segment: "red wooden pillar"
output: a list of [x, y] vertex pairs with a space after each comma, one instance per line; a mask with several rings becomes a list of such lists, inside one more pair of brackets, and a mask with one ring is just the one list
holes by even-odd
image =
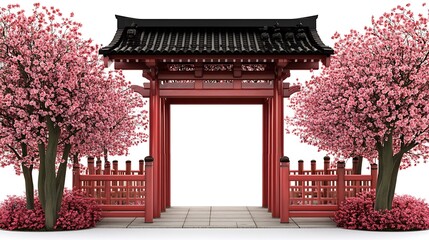
[[166, 181], [166, 170], [165, 147], [165, 99], [161, 97], [160, 102], [161, 103], [160, 108], [161, 112], [160, 113], [160, 129], [161, 133], [160, 142], [161, 142], [160, 147], [160, 153], [161, 169], [160, 167], [161, 173], [161, 211], [165, 213], [166, 207]]
[[289, 223], [289, 216], [290, 196], [290, 181], [289, 183], [290, 167], [289, 158], [287, 157], [282, 157], [280, 160], [280, 214], [280, 222], [283, 223]]
[[278, 164], [278, 160], [283, 156], [283, 138], [284, 128], [283, 105], [283, 80], [274, 80], [274, 100], [275, 98], [274, 111], [275, 109], [274, 115], [275, 119], [274, 120], [275, 125], [274, 126], [274, 141], [273, 148], [274, 146], [273, 166], [275, 167], [274, 172], [274, 196], [273, 217], [280, 217], [280, 164]]
[[149, 156], [148, 156], [146, 157], [145, 158], [145, 222], [147, 223], [151, 223], [153, 222], [154, 212], [154, 191], [153, 179], [154, 181], [153, 174], [153, 157]]
[[273, 119], [273, 136], [272, 149], [273, 155], [271, 159], [273, 163], [273, 191], [272, 195], [273, 199], [272, 216], [275, 217], [280, 217], [280, 183], [279, 185], [280, 177], [280, 167], [277, 162], [283, 155], [283, 145], [284, 127], [283, 120], [284, 122], [283, 113], [283, 87], [282, 80], [276, 79], [274, 83], [273, 112], [272, 111]]
[[159, 158], [160, 148], [159, 144], [160, 136], [159, 116], [160, 111], [159, 106], [159, 83], [154, 79], [150, 79], [150, 85], [149, 118], [149, 145], [150, 149], [149, 154], [156, 160], [153, 166], [153, 217], [157, 218], [160, 217], [161, 208], [160, 207], [160, 184], [159, 173], [160, 163]]
[[273, 117], [272, 113], [273, 99], [269, 97], [267, 107], [268, 113], [267, 111], [268, 129], [268, 135], [267, 133], [268, 141], [267, 155], [268, 173], [268, 183], [267, 181], [268, 187], [267, 185], [268, 196], [267, 201], [268, 199], [268, 211], [272, 213], [272, 208], [273, 202], [272, 204], [273, 196], [272, 198], [273, 186], [273, 175], [272, 158], [273, 154], [272, 150], [273, 134], [273, 121], [272, 123]]
[[262, 135], [263, 139], [262, 138], [263, 143], [262, 158], [262, 189], [262, 207], [267, 208], [268, 206], [268, 104], [267, 102], [263, 104], [263, 111], [262, 115], [263, 119], [263, 125], [262, 129], [263, 133]]
[[166, 99], [165, 112], [166, 116], [165, 117], [165, 132], [166, 130], [165, 139], [165, 145], [164, 150], [166, 154], [165, 160], [166, 164], [166, 193], [166, 206], [167, 208], [171, 207], [171, 179], [170, 150], [170, 104], [169, 104]]

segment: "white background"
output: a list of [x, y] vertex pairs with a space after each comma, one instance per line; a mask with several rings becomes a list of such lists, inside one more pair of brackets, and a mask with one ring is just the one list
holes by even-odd
[[[172, 106], [172, 205], [261, 205], [261, 139], [262, 111], [260, 106], [213, 105], [183, 106]], [[317, 15], [318, 32], [325, 44], [334, 46], [330, 37], [337, 31], [343, 34], [352, 29], [362, 30], [364, 25], [369, 25], [372, 14], [378, 16], [400, 3], [404, 5], [408, 2], [387, 0], [371, 1], [367, 0], [355, 1], [233, 1], [229, 0], [205, 1], [191, 1], [187, 0], [175, 1], [50, 1], [40, 1], [44, 5], [53, 5], [61, 9], [64, 14], [75, 13], [75, 19], [83, 24], [82, 30], [84, 37], [91, 38], [98, 44], [107, 45], [114, 35], [116, 28], [115, 14], [138, 18], [294, 18]], [[0, 239], [53, 238], [60, 238], [70, 239], [79, 237], [95, 239], [133, 236], [171, 238], [171, 233], [177, 238], [224, 238], [237, 239], [240, 235], [243, 239], [300, 237], [301, 239], [320, 238], [342, 239], [352, 236], [371, 239], [400, 238], [406, 237], [423, 239], [429, 237], [429, 232], [420, 232], [397, 234], [360, 232], [336, 229], [324, 231], [298, 230], [200, 230], [191, 231], [166, 230], [122, 230], [114, 231], [94, 230], [71, 233], [57, 233], [48, 235], [37, 233], [11, 233], [0, 231]], [[398, 180], [397, 193], [429, 199], [429, 191], [425, 185], [429, 180], [429, 165], [423, 164], [400, 172]], [[324, 155], [315, 148], [300, 143], [299, 139], [290, 135], [285, 135], [284, 151], [294, 164], [299, 159], [309, 160], [314, 159], [321, 160]], [[11, 194], [22, 194], [24, 190], [23, 176], [14, 176], [13, 168], [0, 169], [0, 200]], [[119, 160], [131, 159], [135, 162], [148, 154], [148, 143], [133, 148], [129, 157], [114, 157]], [[142, 78], [140, 71], [127, 71], [126, 76], [132, 83], [141, 85], [146, 80]], [[309, 78], [310, 73], [294, 71], [289, 82], [303, 81]], [[32, 4], [29, 0], [18, 2], [29, 11]], [[17, 1], [0, 0], [0, 7]], [[411, 1], [415, 8], [420, 9], [421, 1]], [[285, 100], [285, 114], [291, 114], [287, 106], [289, 101]], [[66, 185], [71, 186], [70, 170]]]

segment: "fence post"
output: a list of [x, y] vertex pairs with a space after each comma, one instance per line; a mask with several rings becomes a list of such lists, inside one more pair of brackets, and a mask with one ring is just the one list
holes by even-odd
[[126, 175], [130, 175], [131, 173], [131, 160], [127, 160], [126, 163]]
[[99, 158], [96, 162], [96, 169], [97, 167], [96, 172], [96, 174], [100, 175], [101, 173], [102, 175], [102, 162]]
[[[311, 175], [316, 175], [316, 160], [311, 160]], [[314, 187], [316, 182], [314, 181], [312, 181], [311, 183], [311, 187], [312, 186]], [[316, 191], [314, 190], [316, 189], [312, 188], [313, 195], [314, 195]]]
[[329, 174], [328, 171], [330, 164], [330, 157], [328, 156], [326, 156], [322, 159], [324, 159], [324, 174], [327, 175]]
[[298, 174], [300, 175], [304, 174], [304, 162], [303, 160], [299, 160], [298, 163]]
[[289, 223], [289, 216], [290, 194], [290, 180], [289, 182], [290, 167], [289, 158], [285, 156], [283, 156], [280, 160], [280, 198], [281, 196], [280, 203], [280, 222], [283, 223]]
[[139, 174], [142, 175], [144, 174], [144, 160], [139, 160]]
[[80, 174], [80, 166], [79, 162], [74, 159], [73, 162], [73, 189], [79, 190], [83, 190], [81, 189]]
[[373, 163], [372, 165], [371, 163], [371, 189], [376, 189], [377, 181], [377, 173], [378, 169], [377, 164]]
[[[326, 156], [323, 158], [324, 162], [324, 175], [329, 175], [329, 171], [328, 171], [330, 164], [330, 157], [328, 156]], [[329, 197], [328, 196], [328, 185], [330, 185], [328, 181], [323, 181], [323, 192], [322, 190], [323, 195], [321, 195], [325, 198]], [[329, 202], [325, 201], [323, 202], [326, 204]]]
[[316, 160], [311, 160], [311, 175], [316, 175]]
[[337, 205], [339, 206], [345, 199], [345, 163], [344, 161], [340, 161], [338, 162], [337, 163]]
[[118, 160], [114, 160], [113, 163], [113, 174], [116, 175], [118, 174]]
[[[104, 186], [105, 186], [104, 190], [105, 194], [106, 202], [105, 204], [111, 204], [111, 182], [110, 180], [106, 180], [105, 182], [104, 180]], [[110, 161], [105, 161], [104, 170], [104, 175], [111, 175]]]
[[[87, 161], [88, 165], [88, 174], [91, 175], [95, 174], [94, 165], [94, 157], [88, 157]], [[95, 185], [94, 181], [89, 181], [89, 183], [88, 183], [90, 188], [89, 190], [89, 194], [91, 197], [95, 197], [95, 194], [94, 196], [95, 191], [94, 189]]]
[[90, 175], [94, 174], [94, 157], [90, 157], [90, 155], [87, 159], [88, 169], [88, 174]]
[[153, 157], [149, 156], [148, 156], [144, 158], [145, 162], [145, 223], [152, 223], [153, 221], [153, 210], [154, 212], [153, 205], [153, 161], [154, 161]]

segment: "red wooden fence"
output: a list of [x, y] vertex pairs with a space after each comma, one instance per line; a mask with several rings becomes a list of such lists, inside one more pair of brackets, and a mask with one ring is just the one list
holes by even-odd
[[280, 160], [280, 194], [281, 198], [280, 217], [281, 222], [285, 223], [289, 222], [289, 217], [316, 217], [333, 216], [339, 205], [345, 198], [356, 196], [357, 193], [375, 188], [377, 179], [377, 164], [371, 164], [371, 175], [364, 175], [356, 174], [358, 165], [354, 160], [353, 169], [345, 169], [345, 162], [338, 162], [336, 169], [330, 169], [329, 157], [324, 158], [324, 170], [316, 170], [316, 160], [311, 160], [311, 170], [304, 170], [302, 159], [298, 163], [298, 170], [290, 170], [289, 158], [283, 156]]
[[99, 159], [94, 167], [94, 158], [88, 157], [88, 166], [85, 174], [81, 175], [79, 164], [75, 162], [73, 170], [73, 187], [80, 190], [89, 197], [94, 198], [100, 206], [102, 210], [102, 215], [106, 217], [144, 217], [146, 222], [153, 222], [153, 158], [149, 156], [145, 158], [145, 166], [143, 160], [139, 160], [139, 170], [131, 170], [131, 161], [126, 161], [126, 170], [118, 170], [118, 161], [113, 161], [113, 168], [111, 168], [109, 160], [104, 163], [104, 171], [100, 162]]

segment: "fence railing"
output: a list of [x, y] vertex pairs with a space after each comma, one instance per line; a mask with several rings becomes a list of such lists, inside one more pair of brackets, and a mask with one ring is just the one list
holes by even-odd
[[329, 157], [324, 158], [324, 170], [316, 170], [316, 160], [311, 161], [311, 170], [304, 170], [302, 159], [298, 164], [298, 170], [290, 170], [289, 157], [282, 157], [280, 160], [280, 172], [281, 222], [289, 222], [289, 217], [311, 217], [332, 216], [337, 209], [340, 203], [348, 197], [356, 196], [357, 193], [375, 188], [377, 179], [377, 164], [371, 164], [371, 175], [354, 174], [361, 171], [356, 168], [360, 165], [354, 163], [352, 169], [345, 169], [345, 162], [338, 162], [336, 170], [329, 168]]
[[113, 161], [113, 168], [111, 168], [110, 161], [105, 161], [103, 170], [101, 161], [98, 160], [94, 167], [94, 158], [88, 157], [88, 166], [85, 174], [81, 175], [79, 165], [75, 163], [73, 171], [73, 187], [81, 190], [87, 196], [95, 199], [102, 209], [103, 216], [126, 217], [145, 217], [145, 222], [153, 222], [153, 158], [149, 156], [139, 162], [139, 170], [131, 170], [131, 161], [127, 161], [125, 170], [118, 170], [118, 161]]

